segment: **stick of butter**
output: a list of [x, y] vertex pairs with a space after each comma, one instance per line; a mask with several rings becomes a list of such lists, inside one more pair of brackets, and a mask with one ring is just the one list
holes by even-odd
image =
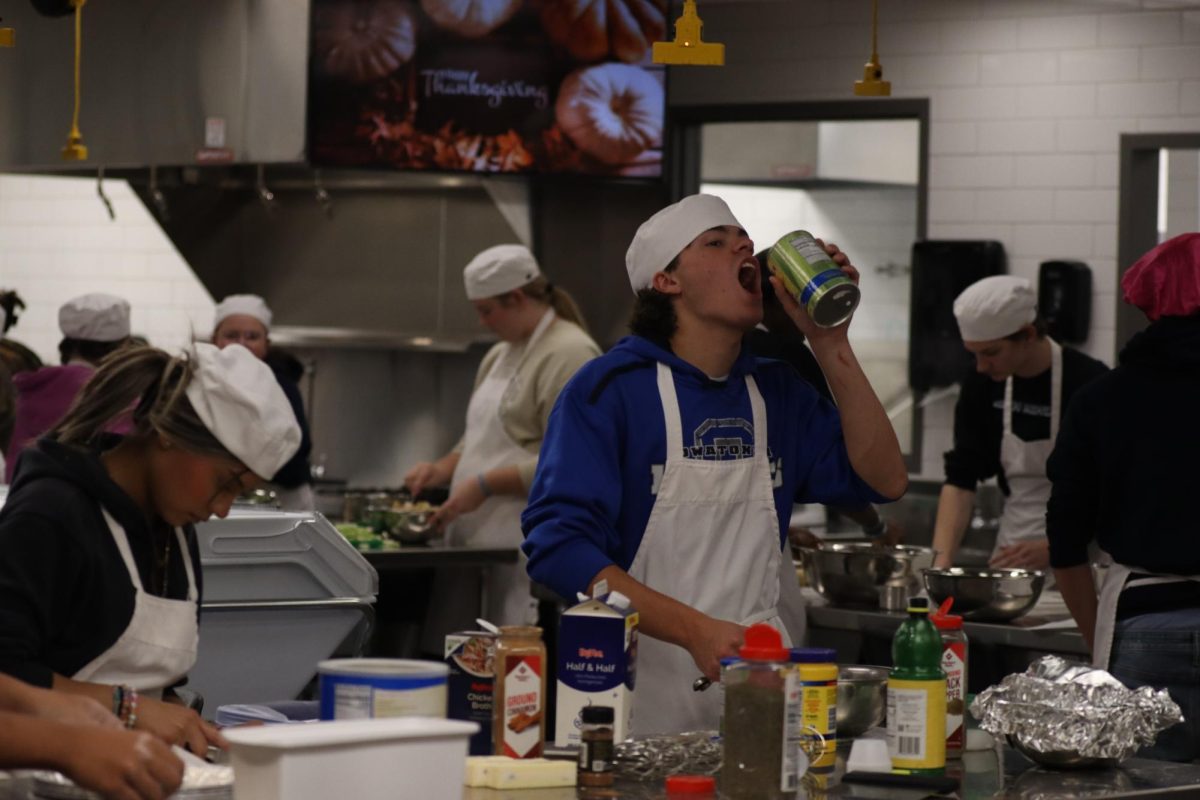
[[501, 764], [515, 760], [505, 756], [496, 756], [469, 756], [466, 760], [466, 768], [464, 782], [466, 787], [482, 788], [487, 786], [489, 767], [494, 764]]
[[575, 787], [577, 766], [574, 761], [537, 759], [515, 759], [502, 756], [468, 757], [465, 782], [468, 787], [485, 787], [495, 789], [521, 789], [567, 787]]

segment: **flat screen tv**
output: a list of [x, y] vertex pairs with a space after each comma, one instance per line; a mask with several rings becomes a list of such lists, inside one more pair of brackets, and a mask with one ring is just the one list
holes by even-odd
[[575, 174], [655, 178], [662, 176], [665, 69], [650, 62], [651, 44], [668, 36], [666, 0], [378, 0], [312, 0], [308, 133], [310, 160], [317, 166], [461, 172]]

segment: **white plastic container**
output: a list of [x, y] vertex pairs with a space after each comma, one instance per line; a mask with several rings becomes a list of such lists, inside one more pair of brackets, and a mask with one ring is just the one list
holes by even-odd
[[320, 679], [320, 719], [325, 720], [344, 720], [372, 718], [418, 716], [423, 717], [446, 717], [449, 667], [443, 662], [394, 659], [359, 658], [326, 660], [318, 664]]
[[476, 723], [452, 720], [408, 717], [393, 719], [336, 721], [307, 724], [233, 728], [223, 731], [231, 745], [235, 800], [328, 800], [344, 796], [362, 800], [461, 800], [469, 737], [479, 729]]

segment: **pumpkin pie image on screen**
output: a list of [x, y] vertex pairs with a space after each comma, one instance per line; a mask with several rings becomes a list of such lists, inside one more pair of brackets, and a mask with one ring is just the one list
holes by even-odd
[[637, 67], [614, 62], [580, 69], [568, 75], [560, 86], [555, 112], [558, 124], [574, 144], [587, 155], [605, 164], [616, 167], [641, 163], [646, 157], [660, 162], [663, 126], [664, 92], [660, 74]]

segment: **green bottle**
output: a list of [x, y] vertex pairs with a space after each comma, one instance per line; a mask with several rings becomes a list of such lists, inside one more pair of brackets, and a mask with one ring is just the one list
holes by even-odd
[[943, 644], [939, 633], [929, 618], [929, 600], [917, 597], [910, 600], [907, 610], [909, 616], [900, 626], [893, 638], [892, 649], [893, 666], [889, 675], [887, 702], [887, 727], [889, 747], [894, 772], [921, 774], [943, 774], [945, 766], [945, 749], [946, 677], [941, 665]]

